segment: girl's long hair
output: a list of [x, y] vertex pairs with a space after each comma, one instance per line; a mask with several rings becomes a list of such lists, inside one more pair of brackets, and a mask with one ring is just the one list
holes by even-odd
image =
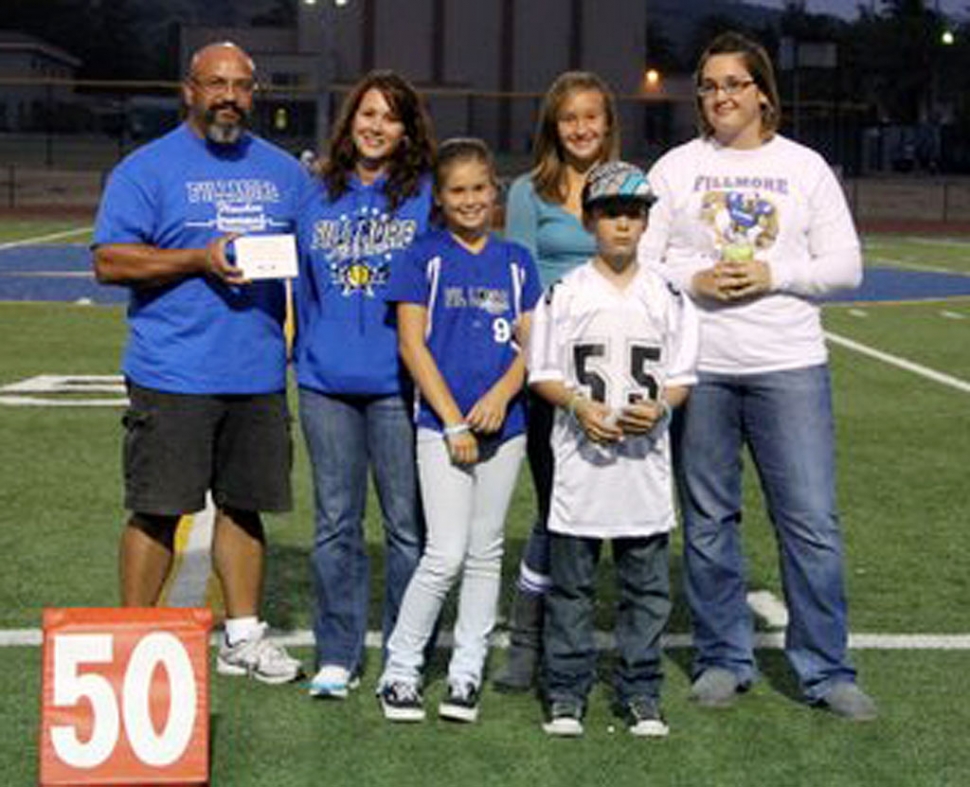
[[545, 201], [557, 204], [563, 204], [568, 197], [565, 184], [566, 154], [559, 136], [558, 125], [559, 116], [562, 106], [569, 97], [576, 92], [593, 91], [602, 94], [606, 116], [607, 129], [598, 163], [618, 158], [620, 147], [620, 131], [614, 97], [606, 82], [595, 73], [583, 71], [567, 71], [556, 78], [544, 96], [539, 116], [533, 148], [533, 162], [532, 179], [535, 191]]
[[375, 70], [364, 76], [353, 88], [344, 100], [328, 145], [329, 155], [320, 167], [320, 174], [327, 188], [330, 199], [336, 200], [347, 190], [350, 179], [355, 170], [359, 155], [352, 137], [353, 121], [364, 95], [371, 89], [377, 89], [387, 102], [391, 110], [404, 126], [404, 133], [399, 143], [392, 153], [386, 169], [387, 180], [384, 189], [391, 211], [418, 192], [422, 177], [431, 172], [435, 155], [435, 145], [432, 124], [421, 97], [409, 82], [392, 70]]

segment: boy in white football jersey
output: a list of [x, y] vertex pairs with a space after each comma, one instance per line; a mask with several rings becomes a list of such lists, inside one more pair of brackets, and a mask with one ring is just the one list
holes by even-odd
[[557, 408], [551, 440], [556, 462], [550, 515], [552, 587], [547, 597], [544, 642], [544, 687], [548, 718], [542, 728], [551, 735], [580, 736], [586, 701], [595, 679], [596, 655], [593, 622], [595, 574], [603, 540], [611, 540], [617, 583], [616, 640], [618, 655], [614, 681], [616, 708], [633, 735], [664, 737], [669, 730], [660, 712], [659, 691], [662, 678], [660, 638], [669, 616], [668, 536], [675, 524], [667, 428], [672, 408], [683, 402], [694, 379], [698, 337], [697, 317], [689, 301], [650, 270], [637, 266], [636, 249], [655, 198], [642, 170], [623, 161], [599, 165], [589, 174], [583, 194], [583, 222], [597, 240], [597, 255], [553, 285], [535, 310], [529, 356], [529, 382], [533, 389]]

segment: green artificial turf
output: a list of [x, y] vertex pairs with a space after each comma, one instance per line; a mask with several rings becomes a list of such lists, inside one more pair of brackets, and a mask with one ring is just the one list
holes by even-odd
[[[970, 760], [965, 745], [970, 716], [963, 692], [970, 651], [858, 650], [853, 655], [865, 686], [879, 702], [882, 717], [872, 725], [852, 725], [801, 705], [781, 651], [758, 651], [764, 679], [733, 710], [711, 713], [686, 702], [690, 652], [676, 647], [667, 653], [664, 706], [673, 731], [664, 741], [634, 740], [610, 714], [607, 684], [595, 690], [583, 741], [550, 740], [539, 730], [540, 708], [533, 697], [485, 693], [481, 724], [465, 728], [436, 721], [404, 728], [384, 723], [373, 695], [379, 653], [373, 650], [363, 687], [345, 703], [310, 701], [303, 686], [274, 687], [212, 676], [212, 784], [232, 787], [325, 785], [628, 785], [960, 787], [970, 783]], [[892, 634], [968, 634], [970, 530], [967, 526], [968, 393], [839, 346], [830, 347], [838, 440], [838, 487], [846, 545], [847, 584], [852, 632]], [[122, 523], [119, 408], [0, 407], [0, 546], [8, 565], [0, 575], [0, 628], [37, 628], [43, 606], [115, 605], [117, 537]], [[38, 374], [115, 374], [125, 334], [122, 308], [0, 302], [0, 386]], [[825, 329], [884, 352], [970, 382], [970, 304], [965, 298], [907, 305], [860, 304], [825, 307]], [[295, 512], [271, 519], [265, 617], [280, 629], [308, 629], [312, 596], [307, 565], [312, 533], [311, 491], [305, 451], [296, 430]], [[6, 734], [0, 746], [0, 785], [35, 785], [40, 656], [38, 647], [0, 648], [0, 712]], [[756, 477], [746, 473], [745, 535], [751, 588], [781, 592], [774, 541], [761, 504]], [[534, 511], [528, 474], [523, 472], [508, 518], [503, 610]], [[379, 629], [382, 537], [376, 505], [371, 499], [367, 527], [374, 581], [369, 627]], [[900, 259], [946, 246], [880, 235], [878, 254]], [[685, 634], [690, 628], [679, 588], [681, 539], [675, 534], [672, 563], [676, 597], [671, 633]], [[605, 553], [598, 626], [610, 626], [613, 590]], [[428, 692], [430, 714], [444, 691], [440, 653]], [[955, 271], [965, 269], [966, 241], [948, 258], [934, 257]], [[297, 649], [309, 668], [311, 652]], [[493, 667], [506, 656], [496, 650]]]

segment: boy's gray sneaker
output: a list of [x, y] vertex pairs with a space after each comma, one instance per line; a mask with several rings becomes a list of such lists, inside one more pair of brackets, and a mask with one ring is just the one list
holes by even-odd
[[271, 641], [265, 636], [268, 627], [267, 623], [260, 623], [256, 632], [249, 638], [232, 645], [224, 638], [219, 650], [217, 661], [217, 672], [222, 675], [247, 676], [268, 684], [278, 684], [292, 682], [301, 677], [303, 673], [301, 663], [288, 655], [284, 647]]
[[542, 725], [543, 731], [550, 735], [560, 737], [580, 737], [583, 733], [583, 704], [576, 700], [564, 699], [566, 700], [553, 700], [550, 704], [548, 710], [548, 720]]
[[702, 707], [715, 708], [724, 708], [732, 706], [736, 701], [738, 693], [741, 689], [740, 681], [734, 673], [724, 668], [714, 667], [707, 669], [696, 679], [691, 688], [689, 698]]
[[835, 714], [848, 720], [861, 722], [875, 720], [878, 715], [877, 707], [873, 700], [853, 682], [842, 681], [835, 684], [831, 690], [823, 696], [819, 704]]
[[622, 715], [629, 731], [633, 735], [640, 737], [666, 737], [669, 733], [669, 728], [660, 710], [658, 701], [652, 697], [633, 697], [622, 706]]

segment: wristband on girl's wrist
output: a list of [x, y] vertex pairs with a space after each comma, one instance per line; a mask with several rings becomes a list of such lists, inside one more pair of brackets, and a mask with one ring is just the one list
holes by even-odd
[[470, 426], [464, 422], [460, 422], [460, 423], [444, 426], [443, 431], [444, 436], [447, 438], [470, 432]]

